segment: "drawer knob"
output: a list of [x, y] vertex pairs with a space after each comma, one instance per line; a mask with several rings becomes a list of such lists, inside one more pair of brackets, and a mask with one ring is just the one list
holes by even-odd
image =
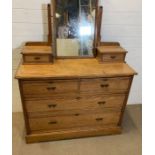
[[53, 124], [57, 124], [57, 121], [51, 121], [47, 123], [51, 125]]
[[108, 87], [109, 87], [109, 84], [101, 84], [100, 86], [103, 88]]
[[106, 101], [102, 101], [98, 102], [99, 105], [103, 105], [106, 104]]
[[111, 59], [115, 59], [117, 57], [115, 56], [111, 56]]
[[49, 90], [55, 90], [57, 88], [55, 87], [47, 87], [47, 90], [51, 91]]
[[96, 118], [96, 122], [97, 120], [98, 122], [103, 120], [103, 118]]
[[40, 57], [36, 57], [33, 59], [37, 60], [40, 60]]
[[82, 98], [80, 97], [76, 97], [77, 100], [80, 100]]
[[50, 108], [54, 108], [58, 105], [54, 104], [49, 104], [48, 107]]
[[73, 115], [77, 116], [81, 115], [77, 113]]

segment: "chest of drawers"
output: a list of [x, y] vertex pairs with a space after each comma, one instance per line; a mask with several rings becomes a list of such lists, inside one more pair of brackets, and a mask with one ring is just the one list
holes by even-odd
[[16, 75], [16, 77], [19, 81], [19, 85], [20, 89], [24, 114], [26, 129], [26, 139], [27, 143], [73, 138], [104, 135], [121, 133], [121, 124], [125, 107], [126, 105], [132, 81], [135, 71], [126, 64], [124, 63], [101, 64], [95, 59], [83, 59], [71, 60], [57, 60], [54, 65], [50, 64], [46, 65], [20, 65]]

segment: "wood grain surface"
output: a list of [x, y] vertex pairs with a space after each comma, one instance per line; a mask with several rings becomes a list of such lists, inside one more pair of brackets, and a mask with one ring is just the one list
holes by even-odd
[[60, 59], [56, 60], [53, 64], [33, 65], [20, 65], [17, 71], [16, 76], [17, 79], [31, 79], [44, 78], [42, 79], [49, 78], [64, 78], [62, 79], [66, 78], [91, 77], [108, 77], [123, 76], [127, 76], [134, 75], [137, 73], [128, 65], [124, 63], [117, 63], [103, 64], [99, 63], [97, 59], [93, 58], [91, 59], [63, 59], [65, 60]]

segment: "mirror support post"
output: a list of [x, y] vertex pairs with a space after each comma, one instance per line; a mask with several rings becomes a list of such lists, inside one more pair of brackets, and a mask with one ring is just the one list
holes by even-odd
[[55, 18], [56, 18], [55, 15], [56, 17], [55, 12], [56, 4], [56, 0], [51, 0], [51, 23], [52, 27], [51, 25], [52, 29], [52, 50], [53, 54], [52, 52], [54, 61], [56, 57], [56, 25], [55, 21], [56, 23]]

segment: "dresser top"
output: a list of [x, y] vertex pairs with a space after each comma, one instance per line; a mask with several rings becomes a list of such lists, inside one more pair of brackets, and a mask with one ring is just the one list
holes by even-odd
[[127, 52], [125, 49], [120, 46], [101, 46], [97, 47], [97, 50], [101, 53], [123, 53]]
[[22, 53], [23, 54], [52, 54], [52, 50], [51, 46], [24, 46]]
[[58, 59], [53, 63], [55, 64], [43, 64], [29, 65], [31, 64], [25, 65], [21, 64], [18, 69], [16, 74], [16, 78], [19, 79], [29, 79], [48, 78], [58, 78], [62, 79], [67, 78], [78, 78], [83, 77], [87, 78], [96, 77], [105, 77], [124, 76], [128, 76], [136, 74], [136, 72], [128, 65], [124, 63], [117, 63], [103, 64], [99, 63], [97, 59], [93, 58], [91, 59]]

